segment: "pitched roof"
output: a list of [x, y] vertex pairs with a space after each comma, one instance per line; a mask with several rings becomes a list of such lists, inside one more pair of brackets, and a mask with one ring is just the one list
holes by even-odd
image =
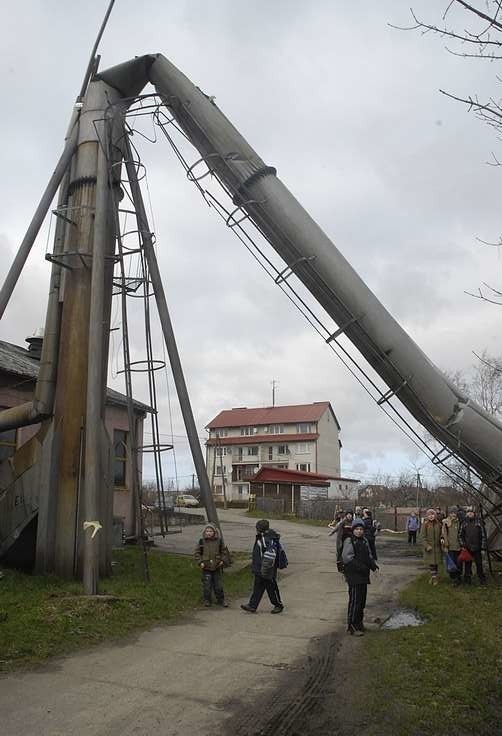
[[266, 482], [289, 483], [304, 485], [313, 485], [328, 486], [332, 476], [316, 473], [279, 468], [268, 466], [263, 466], [250, 481], [253, 482]]
[[[32, 357], [27, 349], [5, 341], [0, 340], [0, 370], [16, 376], [22, 376], [36, 381], [39, 371], [40, 366], [39, 361]], [[107, 387], [107, 404], [125, 407], [127, 406], [127, 397], [123, 394], [113, 389]], [[134, 400], [133, 403], [136, 410], [142, 412], [150, 412], [153, 410], [144, 403]]]
[[359, 480], [352, 478], [346, 478], [332, 475], [295, 470], [284, 468], [280, 468], [268, 465], [263, 465], [251, 479], [251, 482], [282, 482], [286, 483], [291, 482], [295, 484], [324, 485], [329, 485], [329, 480], [338, 481], [343, 481], [359, 483]]
[[316, 441], [319, 437], [319, 433], [297, 433], [295, 434], [268, 434], [232, 437], [211, 438], [206, 441], [206, 445], [211, 446], [217, 445], [220, 446], [240, 445], [245, 446], [259, 444], [284, 444], [296, 442]]
[[319, 420], [327, 410], [331, 411], [339, 430], [340, 426], [329, 401], [323, 401], [310, 404], [254, 408], [240, 407], [221, 411], [212, 421], [207, 424], [207, 428], [214, 429], [228, 427], [251, 426], [285, 423], [314, 422]]

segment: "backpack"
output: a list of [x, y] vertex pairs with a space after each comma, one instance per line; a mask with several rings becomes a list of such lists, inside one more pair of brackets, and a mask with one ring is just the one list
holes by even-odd
[[277, 554], [277, 550], [274, 544], [273, 544], [265, 548], [262, 556], [261, 565], [260, 576], [265, 579], [272, 579], [274, 576], [276, 564]]
[[287, 568], [288, 564], [288, 559], [285, 550], [278, 541], [277, 560], [277, 568], [281, 570]]

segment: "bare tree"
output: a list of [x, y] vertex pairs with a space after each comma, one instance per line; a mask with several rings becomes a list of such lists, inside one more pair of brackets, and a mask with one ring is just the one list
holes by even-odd
[[498, 417], [502, 416], [502, 357], [491, 356], [485, 348], [480, 356], [476, 354], [478, 362], [472, 365], [470, 371], [457, 371], [452, 374], [446, 374], [449, 380], [463, 392], [473, 399], [490, 414]]
[[[406, 27], [391, 25], [401, 30], [420, 31], [423, 35], [430, 34], [438, 35], [446, 41], [446, 51], [459, 57], [495, 62], [502, 59], [502, 0], [476, 0], [476, 2], [465, 2], [465, 0], [448, 0], [439, 20], [435, 22], [420, 18], [416, 12], [411, 8], [412, 23]], [[481, 100], [476, 93], [466, 97], [444, 90], [439, 90], [442, 94], [466, 105], [482, 121], [494, 129], [500, 141], [502, 131], [502, 99], [496, 94]], [[470, 295], [496, 305], [502, 305], [502, 292], [484, 282], [475, 292], [466, 292]], [[502, 235], [493, 242], [477, 238], [479, 245], [498, 247], [502, 246]], [[498, 167], [502, 163], [497, 155], [492, 151], [490, 164]], [[502, 78], [496, 74], [496, 81], [501, 82]]]

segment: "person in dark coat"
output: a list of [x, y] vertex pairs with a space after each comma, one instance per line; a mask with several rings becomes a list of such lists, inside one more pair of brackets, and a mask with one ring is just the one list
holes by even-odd
[[284, 609], [277, 582], [277, 559], [280, 536], [277, 532], [270, 528], [268, 520], [263, 519], [256, 522], [256, 538], [253, 548], [251, 569], [254, 576], [253, 590], [248, 604], [242, 604], [241, 608], [246, 612], [255, 613], [266, 590], [270, 601], [273, 606], [271, 613], [276, 614], [281, 613]]
[[375, 533], [376, 532], [375, 525], [371, 512], [368, 508], [364, 508], [362, 513], [363, 513], [362, 519], [364, 524], [364, 535], [369, 545], [372, 557], [375, 561], [378, 559], [377, 554], [376, 548]]
[[[482, 584], [486, 583], [486, 577], [483, 569], [482, 554], [482, 531], [481, 524], [477, 521], [473, 510], [467, 510], [465, 520], [460, 527], [459, 538], [461, 546], [467, 549], [473, 556], [479, 581]], [[472, 561], [465, 561], [464, 574], [464, 583], [471, 584], [472, 578]]]
[[344, 569], [344, 574], [348, 584], [348, 591], [349, 595], [347, 617], [347, 632], [361, 637], [364, 633], [364, 626], [363, 621], [367, 595], [367, 587], [370, 583], [370, 570], [375, 571], [379, 569], [371, 553], [368, 542], [364, 535], [365, 526], [361, 519], [354, 519], [352, 527], [352, 536], [346, 538], [343, 544], [342, 557]]

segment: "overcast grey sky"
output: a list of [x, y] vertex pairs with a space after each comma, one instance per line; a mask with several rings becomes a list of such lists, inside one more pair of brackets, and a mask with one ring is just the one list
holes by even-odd
[[[405, 25], [411, 19], [405, 2], [354, 3], [350, 0], [277, 0], [270, 2], [117, 0], [101, 48], [101, 69], [144, 53], [162, 52], [209, 95], [278, 174], [397, 319], [437, 365], [448, 371], [467, 368], [484, 348], [499, 355], [499, 310], [466, 295], [485, 280], [499, 286], [499, 250], [479, 247], [476, 237], [495, 241], [499, 235], [499, 170], [486, 164], [498, 144], [494, 134], [463, 107], [439, 94], [439, 87], [460, 94], [498, 95], [497, 65], [448, 55], [440, 38], [393, 30], [388, 24]], [[161, 266], [200, 436], [206, 423], [224, 407], [270, 405], [272, 379], [278, 380], [277, 402], [283, 404], [330, 400], [342, 426], [342, 472], [367, 480], [379, 472], [395, 472], [421, 462], [414, 446], [395, 429], [212, 211], [205, 207], [164, 141], [151, 144], [136, 139], [146, 165]], [[2, 9], [1, 84], [4, 98], [0, 234], [0, 278], [4, 277], [58, 156], [71, 110], [107, 2], [103, 1], [28, 0]], [[20, 344], [44, 319], [49, 270], [43, 258], [47, 245], [47, 226], [40, 236], [0, 327], [0, 338]], [[179, 475], [193, 472], [177, 404], [173, 396], [173, 417]], [[422, 17], [439, 23], [443, 2], [421, 0], [412, 5]], [[159, 375], [162, 432], [170, 433], [165, 376]], [[139, 316], [134, 316], [136, 359], [142, 359]], [[167, 476], [175, 474], [172, 458], [165, 457]], [[118, 345], [113, 344], [112, 373], [116, 373]], [[143, 384], [137, 383], [138, 399], [147, 399]], [[157, 354], [162, 358], [162, 345], [156, 328]], [[118, 375], [113, 387], [124, 390]]]

